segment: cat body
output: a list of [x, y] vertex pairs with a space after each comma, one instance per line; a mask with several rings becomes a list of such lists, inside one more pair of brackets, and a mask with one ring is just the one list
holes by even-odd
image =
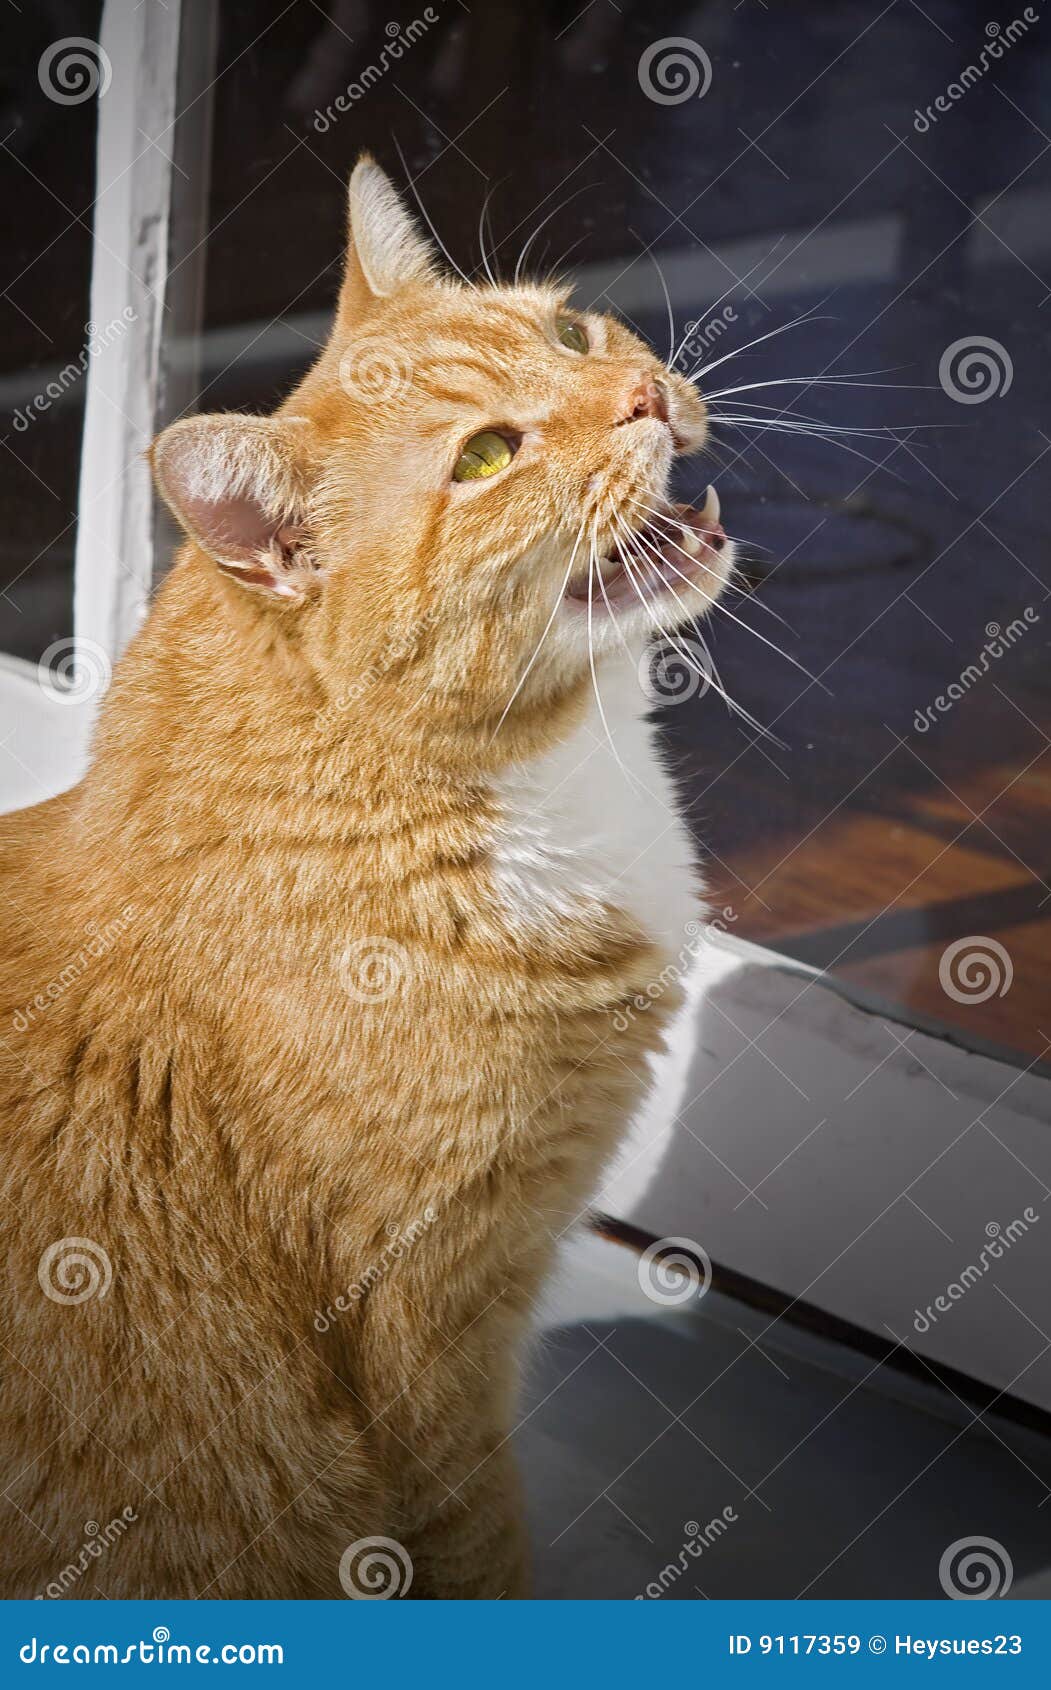
[[[435, 277], [431, 258], [381, 171], [365, 160], [351, 181], [352, 242], [332, 345], [275, 418], [196, 418], [174, 425], [154, 447], [154, 474], [189, 538], [104, 700], [89, 774], [72, 792], [0, 822], [3, 919], [0, 1182], [8, 1234], [0, 1352], [0, 1437], [6, 1510], [3, 1596], [329, 1597], [351, 1592], [375, 1552], [412, 1597], [517, 1596], [526, 1589], [524, 1532], [510, 1445], [521, 1342], [544, 1274], [649, 1086], [675, 992], [626, 1023], [618, 1012], [678, 955], [699, 894], [689, 841], [654, 746], [638, 669], [654, 616], [595, 601], [597, 559], [615, 596], [617, 535], [604, 512], [661, 490], [671, 454], [704, 438], [701, 401], [620, 326], [586, 318], [595, 362], [543, 336], [563, 305], [545, 288], [472, 290]], [[680, 519], [686, 600], [699, 612], [718, 594], [731, 562], [711, 517], [702, 552]], [[512, 462], [475, 482], [448, 477], [471, 430], [501, 426]], [[361, 366], [405, 359], [411, 374], [395, 394], [362, 391]], [[577, 545], [590, 532], [584, 604]]]

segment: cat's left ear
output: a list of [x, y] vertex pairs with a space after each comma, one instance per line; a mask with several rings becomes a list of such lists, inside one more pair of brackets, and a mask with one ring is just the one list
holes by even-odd
[[257, 417], [233, 413], [186, 418], [169, 426], [152, 445], [150, 459], [158, 489], [182, 527], [231, 579], [274, 600], [300, 601], [317, 578], [307, 516], [313, 429], [306, 419]]
[[390, 295], [408, 283], [426, 281], [437, 276], [433, 249], [421, 233], [389, 177], [369, 155], [362, 155], [354, 169], [349, 184], [349, 222], [347, 258], [338, 314], [344, 324], [351, 325], [371, 300]]

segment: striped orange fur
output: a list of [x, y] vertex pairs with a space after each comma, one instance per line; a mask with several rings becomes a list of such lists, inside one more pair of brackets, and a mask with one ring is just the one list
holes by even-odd
[[[188, 535], [104, 702], [88, 776], [69, 794], [0, 821], [2, 1192], [8, 1232], [1, 1317], [4, 1596], [338, 1597], [343, 1551], [370, 1535], [395, 1539], [412, 1563], [412, 1597], [521, 1595], [526, 1587], [524, 1537], [510, 1443], [521, 1341], [557, 1239], [580, 1212], [648, 1084], [675, 994], [615, 1031], [615, 1014], [668, 965], [668, 940], [567, 860], [559, 898], [508, 892], [517, 845], [506, 794], [594, 721], [589, 630], [599, 677], [619, 686], [622, 640], [637, 658], [651, 626], [643, 609], [589, 617], [560, 599], [566, 579], [617, 542], [611, 514], [663, 495], [673, 451], [703, 443], [703, 403], [619, 322], [588, 313], [586, 357], [557, 341], [566, 294], [547, 285], [471, 286], [442, 274], [387, 180], [368, 159], [353, 174], [347, 270], [330, 344], [275, 416], [188, 418], [155, 443], [154, 475]], [[518, 452], [500, 476], [456, 485], [450, 472], [465, 439], [484, 427], [516, 431]], [[638, 384], [658, 383], [671, 420], [622, 424]], [[698, 612], [714, 599], [730, 567], [728, 549], [680, 595]], [[129, 1511], [133, 1519], [97, 1556], [80, 1554], [86, 1532]], [[654, 615], [673, 628], [684, 609], [665, 594]], [[542, 839], [525, 867], [544, 875]]]

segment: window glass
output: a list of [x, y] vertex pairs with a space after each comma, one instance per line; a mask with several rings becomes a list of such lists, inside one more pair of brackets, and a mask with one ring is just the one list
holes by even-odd
[[0, 195], [4, 208], [4, 235], [0, 259], [0, 500], [4, 514], [0, 552], [0, 651], [34, 661], [72, 633], [73, 573], [80, 447], [88, 369], [103, 345], [89, 312], [98, 94], [109, 79], [97, 47], [101, 4], [95, 3], [22, 9], [17, 28], [9, 28], [0, 75]]
[[[534, 232], [533, 258], [576, 268], [580, 303], [612, 303], [665, 353], [670, 338], [656, 260], [670, 289], [681, 362], [712, 395], [713, 450], [679, 478], [686, 498], [717, 480], [727, 529], [743, 540], [743, 586], [695, 637], [696, 673], [668, 664], [661, 720], [708, 869], [721, 926], [819, 967], [901, 1019], [944, 1027], [966, 1043], [1040, 1060], [1051, 1037], [1046, 961], [1051, 868], [1047, 850], [1051, 720], [1048, 498], [1051, 445], [1044, 414], [1051, 286], [1050, 43], [1034, 28], [999, 39], [962, 0], [873, 11], [854, 3], [774, 10], [753, 3], [696, 8], [660, 3], [375, 7], [362, 0], [289, 7], [276, 0], [224, 0], [220, 14], [200, 406], [266, 407], [282, 396], [323, 339], [339, 279], [346, 174], [366, 146], [402, 182], [407, 169], [449, 251], [469, 274], [479, 268], [478, 218], [489, 194], [488, 248], [505, 276]], [[768, 733], [729, 713], [716, 689], [718, 682]]]

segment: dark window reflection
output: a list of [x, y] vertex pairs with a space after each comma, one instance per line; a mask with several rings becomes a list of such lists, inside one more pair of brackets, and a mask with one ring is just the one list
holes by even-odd
[[0, 539], [0, 651], [36, 661], [51, 643], [72, 633], [73, 571], [80, 442], [92, 334], [89, 328], [92, 204], [94, 196], [97, 63], [57, 46], [72, 37], [98, 41], [101, 0], [52, 2], [10, 11], [0, 63], [0, 195], [5, 213], [0, 266], [0, 496], [4, 517]]

